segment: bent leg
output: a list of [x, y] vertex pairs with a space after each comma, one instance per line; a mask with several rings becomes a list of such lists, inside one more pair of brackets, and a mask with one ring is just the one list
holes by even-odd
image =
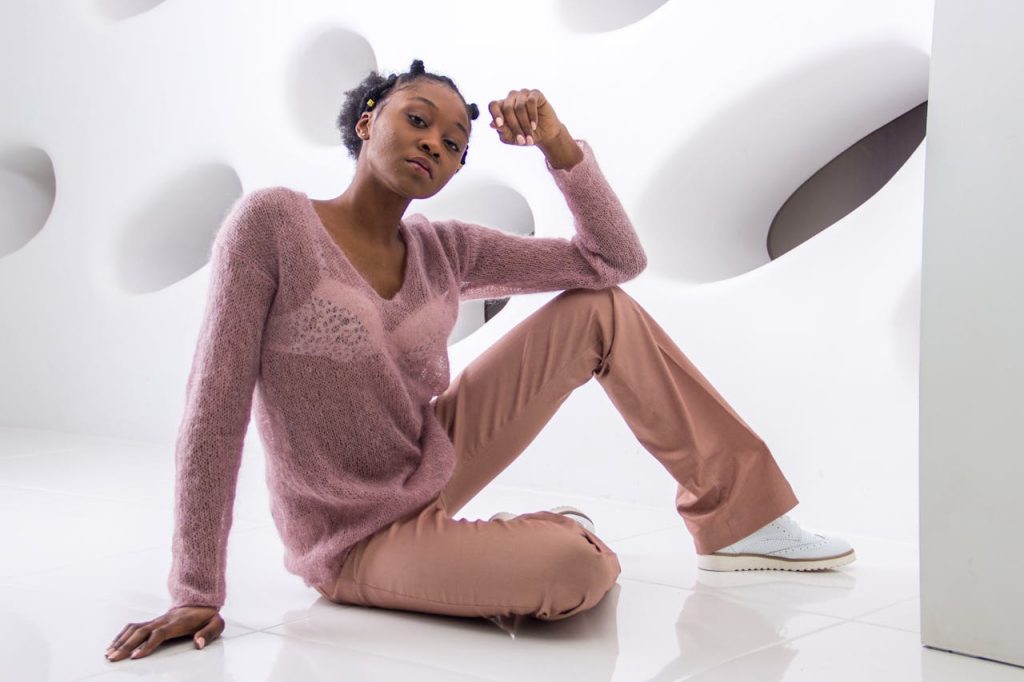
[[616, 555], [596, 536], [564, 516], [549, 512], [526, 513], [510, 520], [483, 521], [453, 520], [446, 512], [439, 499], [416, 515], [398, 521], [357, 544], [345, 561], [334, 585], [319, 590], [327, 599], [341, 603], [451, 615], [485, 617], [527, 615], [546, 620], [559, 620], [595, 606], [613, 585], [621, 569]]
[[563, 291], [510, 330], [464, 369], [434, 404], [434, 410], [456, 447], [456, 467], [440, 498], [450, 515], [455, 513], [512, 462], [528, 446], [571, 392], [595, 375], [639, 441], [677, 481], [676, 507], [693, 537], [698, 553], [707, 554], [737, 541], [792, 509], [798, 501], [764, 441], [751, 429], [639, 303], [618, 286], [601, 289], [572, 289]]

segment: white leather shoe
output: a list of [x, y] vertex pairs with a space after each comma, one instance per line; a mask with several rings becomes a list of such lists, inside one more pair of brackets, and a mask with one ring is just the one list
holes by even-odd
[[775, 570], [808, 571], [829, 569], [848, 564], [857, 559], [854, 550], [845, 540], [807, 532], [788, 516], [784, 515], [750, 535], [711, 554], [698, 555], [698, 568], [711, 571]]
[[[567, 505], [562, 505], [549, 509], [548, 511], [565, 515], [578, 523], [592, 533], [596, 533], [594, 524], [592, 519], [581, 510], [575, 507]], [[489, 520], [501, 519], [508, 520], [518, 516], [509, 512], [499, 512], [492, 516]]]

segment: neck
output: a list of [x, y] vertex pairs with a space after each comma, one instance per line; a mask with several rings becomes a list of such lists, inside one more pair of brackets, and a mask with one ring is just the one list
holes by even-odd
[[398, 195], [375, 180], [370, 173], [358, 172], [349, 186], [342, 194], [328, 202], [335, 211], [346, 218], [343, 222], [357, 238], [369, 244], [385, 247], [390, 247], [400, 242], [399, 231], [399, 224], [412, 200]]

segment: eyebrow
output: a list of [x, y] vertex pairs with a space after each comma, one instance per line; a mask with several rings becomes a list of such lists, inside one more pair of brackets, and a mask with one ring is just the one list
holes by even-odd
[[[413, 99], [420, 100], [437, 110], [439, 109], [436, 104], [430, 100], [422, 96], [417, 95], [413, 95], [408, 99]], [[465, 126], [463, 126], [460, 122], [456, 121], [455, 125], [457, 125], [463, 131], [467, 138], [469, 137], [469, 133]]]

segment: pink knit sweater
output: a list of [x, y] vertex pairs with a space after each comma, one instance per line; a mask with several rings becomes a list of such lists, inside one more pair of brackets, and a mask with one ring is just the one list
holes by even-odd
[[174, 605], [222, 606], [225, 599], [226, 550], [243, 442], [252, 410], [264, 448], [272, 517], [285, 547], [284, 566], [311, 586], [330, 584], [354, 543], [404, 516], [420, 510], [437, 496], [453, 472], [454, 448], [432, 410], [431, 399], [450, 385], [447, 339], [457, 318], [459, 299], [495, 298], [521, 293], [607, 287], [635, 278], [646, 266], [646, 256], [631, 221], [601, 171], [587, 142], [577, 139], [585, 158], [567, 170], [545, 164], [573, 214], [576, 233], [571, 239], [521, 236], [458, 220], [431, 221], [419, 213], [406, 216], [398, 227], [407, 247], [404, 283], [391, 299], [383, 299], [358, 272], [326, 231], [306, 193], [278, 186], [255, 189], [235, 201], [212, 245], [208, 298], [187, 384], [185, 409], [175, 443], [176, 502], [169, 589]]

